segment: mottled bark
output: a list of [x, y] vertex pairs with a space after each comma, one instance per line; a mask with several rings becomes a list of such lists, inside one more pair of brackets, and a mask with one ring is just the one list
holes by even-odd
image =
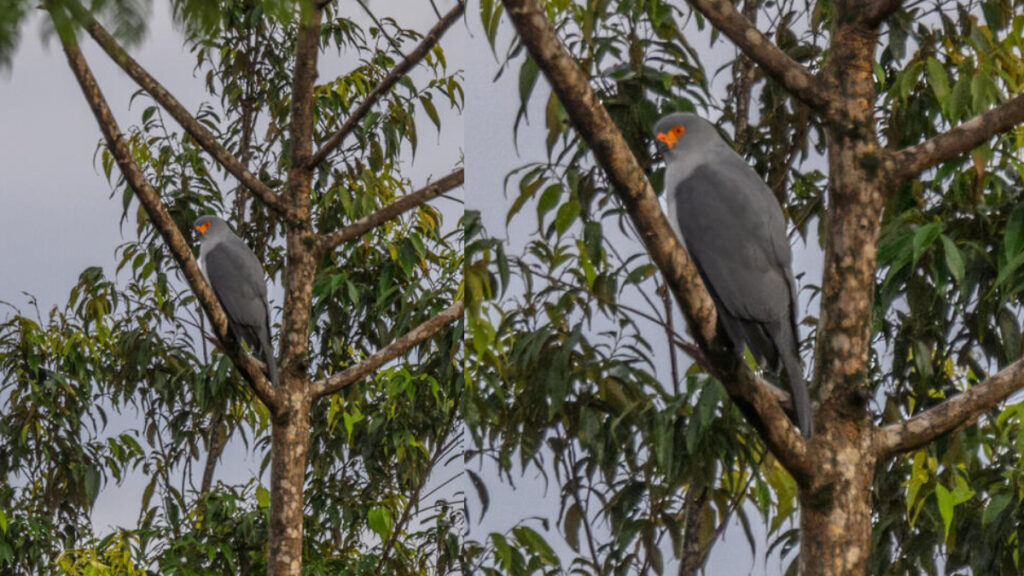
[[[309, 396], [302, 391], [293, 389], [286, 397], [279, 416], [274, 418], [271, 436], [272, 463], [271, 468], [270, 513], [267, 576], [302, 576], [302, 548], [304, 508], [304, 488], [305, 472], [310, 440], [310, 409]], [[291, 377], [293, 387], [295, 378]]]
[[893, 13], [901, 8], [904, 0], [871, 0], [863, 10], [861, 16], [865, 24], [872, 26], [876, 26], [881, 23]]
[[812, 445], [819, 448], [812, 452], [817, 469], [814, 482], [808, 487], [799, 489], [800, 517], [800, 534], [799, 573], [803, 576], [850, 576], [865, 575], [871, 552], [871, 488], [877, 460], [872, 445], [872, 429], [867, 423], [850, 419], [815, 428], [815, 435]]
[[849, 0], [838, 3], [831, 49], [823, 75], [829, 93], [833, 95], [833, 121], [827, 125], [829, 173], [829, 208], [826, 217], [825, 256], [813, 386], [821, 403], [815, 417], [817, 435], [812, 449], [817, 471], [814, 482], [800, 490], [801, 514], [801, 573], [805, 575], [864, 575], [871, 550], [870, 491], [877, 459], [873, 447], [873, 428], [867, 402], [870, 397], [869, 360], [877, 246], [886, 184], [879, 160], [881, 152], [872, 115], [875, 98], [873, 67], [877, 29], [856, 20], [857, 5]]
[[335, 150], [340, 146], [344, 139], [358, 124], [384, 94], [385, 94], [417, 65], [439, 41], [444, 34], [463, 14], [465, 7], [465, 0], [460, 0], [424, 37], [418, 46], [403, 59], [367, 96], [365, 100], [348, 116], [343, 124], [313, 156], [309, 162], [309, 167], [315, 167], [321, 163]]
[[314, 117], [314, 89], [317, 73], [322, 9], [308, 0], [301, 1], [291, 92], [290, 156], [285, 198], [292, 211], [291, 221], [285, 222], [287, 263], [283, 280], [285, 292], [280, 337], [282, 410], [272, 422], [271, 465], [271, 518], [268, 530], [269, 555], [267, 569], [268, 576], [300, 576], [302, 572], [303, 491], [309, 440], [310, 395], [308, 350], [313, 281], [316, 269], [316, 241], [311, 222], [312, 203], [311, 196], [312, 170], [306, 165], [311, 154]]
[[700, 517], [703, 509], [707, 502], [708, 492], [706, 488], [691, 486], [687, 489], [682, 512], [682, 549], [680, 553], [680, 562], [677, 574], [681, 576], [697, 576], [706, 559], [706, 550], [702, 549], [699, 536], [700, 526]]
[[[756, 73], [756, 69], [752, 60], [747, 55], [740, 53], [733, 65], [733, 85], [729, 92], [734, 96], [735, 106], [734, 131], [734, 140], [737, 150], [742, 153], [747, 143], [747, 133], [749, 126], [749, 106]], [[744, 0], [742, 15], [750, 22], [751, 27], [756, 27], [758, 7], [760, 0]]]
[[211, 420], [208, 441], [208, 451], [200, 487], [200, 498], [205, 497], [211, 489], [216, 468], [217, 463], [227, 442], [228, 437], [225, 430], [224, 423], [224, 417], [221, 409], [216, 409]]
[[577, 131], [590, 147], [597, 161], [607, 173], [616, 193], [636, 227], [652, 260], [665, 277], [699, 346], [703, 349], [715, 375], [742, 409], [781, 463], [801, 482], [811, 474], [805, 442], [764, 382], [756, 378], [726, 343], [724, 336], [718, 335], [715, 309], [691, 258], [677, 240], [643, 171], [589, 84], [589, 80], [560, 42], [543, 9], [536, 0], [502, 0], [525, 46], [551, 85]]

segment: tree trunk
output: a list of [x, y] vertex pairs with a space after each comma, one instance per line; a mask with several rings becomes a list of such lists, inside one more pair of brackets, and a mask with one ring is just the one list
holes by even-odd
[[860, 422], [846, 421], [822, 430], [814, 430], [824, 438], [815, 438], [815, 442], [823, 441], [830, 448], [817, 453], [821, 482], [800, 491], [800, 575], [805, 576], [853, 576], [866, 574], [867, 566], [871, 551], [871, 491], [876, 461], [873, 449], [871, 428]]
[[866, 574], [871, 551], [871, 489], [877, 458], [874, 446], [874, 431], [867, 405], [870, 394], [869, 362], [877, 245], [885, 187], [890, 185], [881, 168], [881, 150], [876, 135], [872, 104], [876, 100], [872, 65], [878, 30], [858, 20], [856, 7], [849, 0], [838, 2], [831, 53], [823, 75], [836, 104], [828, 127], [829, 203], [826, 218], [825, 253], [817, 347], [815, 352], [816, 390], [820, 402], [810, 451], [817, 472], [800, 491], [801, 519], [800, 565], [803, 576], [854, 576]]
[[300, 388], [291, 388], [292, 392], [288, 394], [283, 404], [281, 414], [274, 420], [272, 432], [271, 499], [271, 509], [268, 539], [269, 549], [267, 576], [300, 576], [302, 568], [302, 550], [304, 503], [303, 491], [305, 470], [309, 446], [310, 426], [309, 422], [310, 406], [308, 396]]

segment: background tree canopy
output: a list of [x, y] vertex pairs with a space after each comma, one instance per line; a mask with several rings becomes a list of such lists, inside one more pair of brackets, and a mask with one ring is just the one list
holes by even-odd
[[[554, 45], [533, 18], [533, 2], [481, 2], [480, 26], [496, 52], [498, 73], [518, 75], [520, 118], [543, 124], [543, 147], [506, 178], [506, 224], [507, 246], [471, 223], [467, 248], [469, 380], [465, 414], [473, 437], [471, 477], [483, 510], [509, 492], [518, 479], [540, 474], [561, 505], [542, 519], [526, 518], [508, 533], [476, 534], [467, 542], [467, 556], [477, 571], [491, 574], [696, 572], [727, 523], [736, 518], [752, 549], [760, 545], [750, 524], [766, 525], [769, 551], [780, 551], [790, 574], [797, 570], [799, 488], [717, 380], [708, 357], [687, 333], [637, 232], [637, 191], [615, 170], [619, 159], [601, 126], [580, 124], [579, 86], [562, 62], [538, 64], [536, 47], [549, 57]], [[869, 136], [875, 133], [885, 152], [917, 145], [1003, 103], [1015, 111], [968, 151], [926, 165], [908, 154], [899, 168], [883, 166], [881, 154], [860, 156], [860, 167], [893, 189], [881, 199], [866, 375], [855, 420], [881, 430], [957, 396], [1020, 358], [1022, 231], [1020, 98], [1024, 20], [1017, 2], [870, 3], [857, 9], [851, 3], [741, 2], [732, 9], [656, 0], [588, 3], [546, 2], [543, 12], [655, 191], [661, 194], [663, 173], [649, 131], [658, 117], [672, 111], [696, 111], [714, 120], [776, 193], [796, 236], [823, 244], [829, 236], [829, 129], [843, 122], [815, 109], [817, 99], [781, 82], [765, 45], [742, 40], [751, 22], [790, 61], [815, 74], [827, 98], [847, 97], [828, 82], [849, 22], [869, 31], [881, 21], [870, 64]], [[1020, 573], [1020, 404], [994, 400], [935, 442], [901, 448], [907, 453], [878, 462], [870, 492], [870, 560], [848, 574]], [[804, 363], [818, 372], [829, 356], [818, 340], [821, 278], [802, 277]], [[555, 91], [539, 90], [542, 69]]]
[[[304, 574], [445, 574], [457, 569], [463, 519], [457, 500], [458, 410], [463, 395], [461, 317], [462, 222], [460, 192], [432, 205], [424, 202], [462, 185], [459, 151], [438, 155], [446, 164], [428, 167], [432, 185], [409, 177], [411, 161], [459, 120], [465, 97], [461, 69], [448, 62], [441, 37], [463, 11], [456, 1], [427, 6], [418, 22], [391, 16], [395, 7], [358, 3], [317, 7], [305, 2], [171, 2], [184, 58], [195, 62], [194, 81], [204, 89], [203, 104], [180, 115], [161, 85], [150, 86], [121, 48], [142, 42], [151, 6], [134, 2], [48, 2], [44, 35], [56, 35], [74, 67], [78, 42], [95, 41], [142, 86], [136, 93], [108, 94], [114, 104], [132, 104], [142, 120], [123, 134], [129, 157], [121, 157], [109, 139], [95, 149], [95, 164], [109, 182], [111, 201], [120, 203], [127, 241], [116, 247], [116, 269], [85, 268], [64, 303], [46, 310], [7, 308], [0, 329], [0, 573], [124, 574], [284, 574], [268, 564], [268, 537], [273, 547], [274, 487], [268, 480], [273, 429], [288, 426], [256, 396], [262, 393], [221, 349], [168, 230], [189, 239], [193, 220], [203, 213], [223, 214], [262, 260], [271, 282], [272, 319], [283, 345], [295, 288], [308, 289], [308, 349], [295, 382], [277, 391], [324, 395], [308, 409], [308, 455], [299, 470], [306, 488], [298, 519]], [[297, 166], [294, 150], [303, 142], [294, 106], [305, 97], [295, 87], [304, 38], [314, 38], [313, 51], [324, 56], [317, 82], [310, 85], [308, 139], [322, 155], [310, 169]], [[146, 483], [139, 507], [137, 524], [113, 528], [93, 525], [90, 516], [100, 491], [141, 479]], [[17, 43], [36, 40], [24, 32], [31, 4], [14, 0], [0, 10], [0, 57], [10, 66]], [[322, 244], [304, 282], [295, 282], [288, 269], [302, 252], [291, 244], [297, 229]], [[250, 450], [258, 463], [251, 472], [217, 470], [223, 450]], [[167, 228], [147, 203], [146, 186], [152, 186], [169, 219]], [[323, 14], [314, 34], [307, 32], [311, 9]], [[297, 171], [307, 175], [305, 192], [293, 192]]]

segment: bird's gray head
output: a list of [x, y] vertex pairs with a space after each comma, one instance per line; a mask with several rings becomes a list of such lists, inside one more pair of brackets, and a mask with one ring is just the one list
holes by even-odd
[[209, 215], [205, 215], [197, 219], [194, 224], [194, 228], [201, 236], [214, 235], [224, 232], [230, 232], [230, 229], [226, 222], [217, 216]]
[[655, 124], [653, 132], [659, 148], [665, 155], [667, 159], [673, 157], [681, 157], [692, 151], [725, 144], [714, 125], [696, 114], [685, 112], [676, 112], [663, 117]]

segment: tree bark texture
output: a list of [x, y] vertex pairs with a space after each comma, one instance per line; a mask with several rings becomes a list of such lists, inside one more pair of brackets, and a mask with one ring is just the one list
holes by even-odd
[[876, 463], [872, 424], [867, 401], [870, 397], [869, 361], [877, 247], [886, 184], [880, 161], [881, 152], [872, 115], [876, 95], [872, 68], [878, 29], [856, 20], [852, 1], [838, 3], [832, 48], [824, 73], [836, 121], [828, 124], [829, 206], [826, 216], [825, 253], [814, 382], [820, 402], [815, 418], [819, 434], [813, 441], [817, 473], [810, 485], [801, 487], [801, 573], [808, 576], [865, 574], [870, 555], [871, 533], [870, 491]]
[[810, 486], [799, 488], [800, 518], [800, 534], [799, 573], [804, 576], [851, 576], [865, 574], [871, 551], [871, 490], [877, 458], [873, 448], [873, 434], [870, 426], [849, 419], [832, 423], [825, 429], [816, 429], [813, 445], [821, 448], [812, 452], [818, 471]]
[[301, 576], [302, 564], [305, 472], [310, 440], [310, 404], [308, 396], [300, 390], [288, 394], [280, 416], [274, 420], [271, 436], [271, 448], [272, 458], [271, 471], [269, 545], [267, 572], [268, 576]]

